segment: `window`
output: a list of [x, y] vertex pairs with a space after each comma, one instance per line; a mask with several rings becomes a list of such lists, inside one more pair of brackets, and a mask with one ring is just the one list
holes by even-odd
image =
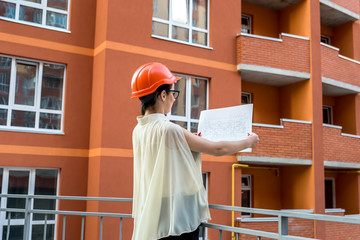
[[330, 37], [329, 36], [321, 35], [321, 42], [326, 44], [330, 44]]
[[47, 28], [58, 29], [68, 29], [69, 9], [69, 0], [0, 0], [0, 18], [6, 20], [10, 20], [18, 22], [35, 26], [43, 26]]
[[332, 117], [332, 108], [333, 107], [329, 106], [324, 105], [323, 108], [323, 123], [328, 124], [333, 124]]
[[[40, 195], [45, 195], [58, 196], [58, 179], [59, 173], [57, 169], [35, 169], [13, 168], [0, 168], [0, 186], [2, 194]], [[22, 239], [25, 222], [25, 214], [18, 212], [1, 212], [0, 217], [0, 235], [2, 239], [6, 239], [8, 228], [8, 223], [10, 226], [9, 239]], [[31, 235], [29, 239], [43, 239], [45, 219], [45, 215], [41, 214], [35, 214], [31, 213], [29, 221]], [[57, 209], [57, 201], [49, 199], [33, 199], [30, 204], [31, 209], [53, 210]], [[26, 199], [22, 198], [11, 198], [1, 197], [1, 208], [14, 208], [25, 209]], [[55, 239], [55, 228], [56, 218], [54, 214], [46, 217], [47, 224], [46, 239], [50, 240]]]
[[169, 118], [172, 122], [176, 123], [192, 132], [197, 132], [198, 122], [199, 122], [200, 112], [208, 108], [208, 80], [203, 78], [174, 74], [182, 78], [175, 83], [175, 89], [180, 90], [180, 94], [178, 98], [174, 103]]
[[[241, 207], [246, 207], [251, 208], [252, 206], [252, 199], [251, 194], [252, 196], [251, 187], [251, 176], [249, 175], [242, 175], [241, 184]], [[248, 213], [242, 212], [242, 217], [251, 217], [251, 213]]]
[[250, 34], [252, 33], [251, 29], [252, 25], [251, 27], [252, 17], [250, 15], [242, 14], [241, 25], [241, 32], [244, 33]]
[[326, 209], [330, 208], [334, 208], [336, 207], [335, 200], [335, 179], [333, 178], [325, 178], [325, 207]]
[[153, 18], [152, 35], [158, 37], [173, 40], [179, 42], [202, 46], [208, 46], [208, 17], [209, 7], [208, 0], [153, 0]]
[[243, 92], [242, 91], [241, 98], [242, 104], [250, 104], [252, 103], [251, 98], [251, 93]]
[[6, 130], [29, 131], [50, 132], [62, 132], [63, 110], [63, 104], [65, 68], [64, 65], [41, 62], [37, 62], [0, 55], [1, 62], [0, 71], [0, 129]]

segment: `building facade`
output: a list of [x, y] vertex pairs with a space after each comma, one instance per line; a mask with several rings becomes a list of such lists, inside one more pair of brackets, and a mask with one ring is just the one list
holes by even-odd
[[[182, 92], [168, 117], [172, 121], [196, 133], [200, 111], [204, 110], [246, 104], [254, 104], [253, 131], [260, 136], [260, 145], [251, 152], [219, 157], [202, 155], [204, 178], [210, 203], [258, 208], [340, 215], [360, 215], [360, 1], [318, 0], [230, 0], [226, 1], [204, 0], [151, 0], [147, 1], [83, 0], [0, 0], [0, 7], [0, 186], [2, 194], [25, 194], [132, 198], [132, 150], [131, 135], [140, 111], [140, 101], [130, 99], [130, 83], [133, 72], [141, 65], [148, 62], [161, 62], [182, 79], [175, 86]], [[329, 223], [293, 220], [289, 222], [289, 234], [322, 239], [344, 239], [360, 235], [360, 227]], [[58, 202], [54, 200], [35, 200], [32, 208], [74, 210], [94, 212], [131, 212], [131, 204], [123, 204]], [[212, 222], [277, 232], [277, 221], [267, 216], [236, 214], [234, 218], [228, 213], [212, 211]], [[0, 235], [4, 237], [10, 221], [10, 240], [22, 236], [24, 217], [21, 213], [10, 215], [0, 213]], [[66, 238], [79, 239], [81, 218], [71, 217], [67, 221]], [[47, 239], [61, 238], [61, 219], [53, 217], [48, 220]], [[43, 238], [44, 217], [33, 215], [31, 223], [32, 239]], [[86, 218], [85, 239], [97, 239], [99, 228], [98, 219]], [[110, 220], [104, 223], [104, 239], [118, 239], [118, 222]], [[1, 207], [25, 208], [25, 200], [1, 198]], [[132, 219], [124, 222], [124, 239], [131, 239]], [[203, 238], [214, 239], [218, 233], [208, 230]], [[234, 168], [235, 179], [230, 176]]]

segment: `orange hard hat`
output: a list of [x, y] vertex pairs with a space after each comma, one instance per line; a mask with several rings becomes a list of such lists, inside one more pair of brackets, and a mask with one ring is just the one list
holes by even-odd
[[171, 72], [164, 64], [158, 63], [153, 62], [149, 63], [143, 65], [136, 70], [132, 78], [131, 87], [132, 92], [131, 99], [142, 97], [152, 93], [160, 86], [164, 84], [171, 84], [182, 78], [178, 77], [175, 77]]

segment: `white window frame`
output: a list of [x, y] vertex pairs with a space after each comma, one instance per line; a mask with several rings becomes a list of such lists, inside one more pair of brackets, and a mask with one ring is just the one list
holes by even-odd
[[251, 93], [246, 92], [242, 92], [241, 95], [242, 98], [243, 96], [247, 97], [248, 101], [247, 103], [241, 103], [244, 104], [251, 104], [252, 102], [252, 100]]
[[[327, 177], [326, 176], [325, 181], [331, 181], [332, 183], [332, 200], [333, 204], [332, 208], [336, 208], [336, 200], [335, 185], [335, 178], [333, 177]], [[325, 196], [326, 198], [326, 195]]]
[[325, 44], [330, 45], [331, 43], [331, 38], [330, 37], [325, 35], [321, 35], [321, 42]]
[[[241, 191], [248, 191], [251, 193], [249, 194], [250, 198], [249, 197], [250, 206], [248, 207], [252, 208], [252, 176], [248, 174], [242, 174], [241, 177]], [[243, 186], [242, 184], [242, 180], [243, 178], [247, 178], [249, 183], [249, 185], [247, 186]], [[252, 216], [251, 212], [250, 214], [246, 213], [248, 215], [243, 215], [243, 212], [241, 216], [243, 218], [248, 218], [252, 217]], [[240, 206], [243, 207], [245, 206]]]
[[[70, 9], [70, 0], [68, 0], [68, 4], [67, 9], [69, 10], [63, 10], [50, 7], [47, 7], [47, 1], [49, 0], [42, 0], [42, 3], [36, 3], [28, 1], [22, 0], [1, 0], [4, 2], [15, 4], [15, 17], [14, 19], [5, 17], [0, 15], [0, 19], [4, 20], [23, 24], [38, 27], [65, 32], [70, 33], [69, 29]], [[19, 19], [20, 11], [20, 6], [30, 7], [42, 10], [42, 23], [40, 24], [35, 23], [21, 20]], [[47, 11], [49, 11], [61, 14], [67, 15], [67, 19], [66, 28], [62, 28], [51, 26], [46, 25]]]
[[[252, 34], [252, 16], [247, 14], [241, 14], [241, 32], [243, 33]], [[247, 29], [247, 32], [243, 32], [243, 27], [242, 20], [243, 18], [247, 18], [249, 24], [246, 29]]]
[[[0, 130], [10, 131], [27, 132], [37, 133], [56, 134], [64, 134], [63, 129], [64, 117], [65, 95], [66, 73], [67, 67], [63, 64], [48, 62], [31, 60], [5, 55], [0, 54], [1, 57], [6, 57], [11, 58], [11, 70], [10, 77], [9, 90], [8, 105], [0, 105], [0, 109], [7, 109], [7, 126], [0, 125]], [[62, 103], [61, 110], [41, 109], [41, 95], [43, 64], [53, 64], [65, 67], [64, 68], [63, 84], [62, 99]], [[16, 77], [16, 63], [22, 63], [37, 66], [34, 100], [34, 106], [31, 106], [15, 104]], [[35, 112], [35, 128], [27, 127], [11, 126], [12, 110], [27, 111]], [[57, 114], [61, 115], [61, 121], [59, 130], [55, 130], [39, 128], [40, 113]]]
[[332, 125], [333, 123], [333, 107], [328, 105], [323, 105], [323, 111], [326, 109], [328, 112], [328, 117], [330, 121], [330, 123], [326, 123], [324, 124], [328, 124]]
[[[8, 194], [9, 172], [12, 171], [25, 171], [29, 172], [29, 176], [28, 195], [34, 195], [35, 191], [35, 184], [36, 170], [47, 170], [45, 169], [53, 170], [57, 170], [57, 183], [56, 196], [59, 196], [60, 169], [54, 168], [34, 168], [12, 167], [0, 167], [3, 169], [2, 184], [1, 194]], [[3, 234], [3, 227], [8, 225], [8, 219], [6, 219], [6, 212], [1, 210], [0, 215], [0, 236], [4, 235]], [[45, 224], [45, 220], [33, 220], [33, 213], [30, 213], [30, 228], [29, 232], [32, 233], [32, 226], [40, 224], [43, 225]], [[57, 227], [58, 217], [55, 213], [55, 220], [47, 220], [47, 225], [54, 224], [54, 240], [58, 239], [57, 238]], [[25, 219], [10, 219], [10, 226], [16, 226], [25, 224]], [[7, 208], [7, 198], [2, 196], [0, 204], [1, 208]], [[34, 200], [31, 200], [31, 209], [34, 209]], [[56, 200], [55, 209], [56, 211], [58, 208], [58, 200]]]
[[191, 131], [191, 123], [199, 123], [199, 119], [197, 119], [191, 118], [191, 78], [196, 78], [206, 82], [206, 110], [208, 109], [209, 101], [209, 79], [206, 78], [193, 76], [181, 74], [174, 74], [175, 76], [184, 78], [186, 81], [186, 101], [185, 112], [185, 116], [181, 116], [173, 115], [172, 116], [171, 111], [168, 115], [169, 120], [185, 122], [187, 123], [187, 130]]
[[[207, 29], [204, 29], [192, 26], [192, 18], [193, 0], [189, 0], [189, 24], [183, 24], [178, 22], [172, 21], [172, 1], [174, 0], [169, 0], [169, 20], [166, 20], [154, 17], [152, 18], [153, 22], [163, 23], [168, 25], [168, 37], [159, 36], [152, 33], [152, 37], [158, 38], [184, 44], [200, 47], [206, 48], [210, 48], [209, 46], [210, 40], [209, 42], [210, 37], [209, 33], [210, 25], [210, 0], [206, 0], [207, 2]], [[184, 41], [172, 38], [172, 26], [180, 27], [185, 28], [189, 30], [189, 41]], [[207, 41], [206, 45], [196, 44], [198, 43], [192, 43], [192, 34], [193, 30], [201, 32], [206, 33], [207, 37]]]

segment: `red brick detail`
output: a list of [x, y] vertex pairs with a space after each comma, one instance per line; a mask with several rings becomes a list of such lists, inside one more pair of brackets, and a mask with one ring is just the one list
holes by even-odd
[[[325, 222], [325, 227], [326, 239], [329, 240], [333, 240], [352, 239], [360, 239], [360, 225], [358, 224], [336, 223], [338, 222]], [[330, 213], [326, 215], [329, 215], [344, 216], [344, 213]]]
[[303, 123], [283, 122], [284, 128], [278, 128], [264, 127], [254, 126], [252, 131], [259, 135], [260, 141], [259, 145], [253, 149], [252, 153], [246, 153], [246, 155], [257, 156], [277, 157], [282, 158], [291, 158], [308, 159], [312, 159], [312, 125]]
[[321, 59], [322, 57], [321, 65], [321, 69], [324, 77], [339, 81], [353, 85], [360, 86], [360, 64], [343, 58], [339, 57], [339, 51], [325, 46], [321, 46]]
[[356, 163], [360, 163], [360, 138], [356, 138], [352, 137], [344, 136], [341, 135], [341, 129], [329, 127], [324, 127], [323, 132], [324, 160], [333, 161], [347, 162]]
[[353, 12], [357, 14], [360, 14], [360, 5], [359, 0], [345, 0], [347, 1], [341, 0], [330, 0], [330, 2], [332, 2]]
[[257, 38], [242, 35], [237, 37], [237, 64], [246, 64], [262, 66], [275, 68], [294, 71], [310, 73], [310, 52], [309, 41], [302, 39], [285, 36], [282, 36], [282, 42], [274, 41], [273, 40]]
[[[298, 219], [289, 218], [289, 235], [294, 236], [312, 238], [314, 238], [314, 220]], [[278, 222], [242, 222], [238, 224], [238, 226], [243, 228], [263, 231], [270, 232], [278, 233]], [[253, 240], [257, 239], [257, 237], [243, 234], [240, 234], [240, 239]], [[263, 239], [270, 239], [268, 238], [260, 238]]]

